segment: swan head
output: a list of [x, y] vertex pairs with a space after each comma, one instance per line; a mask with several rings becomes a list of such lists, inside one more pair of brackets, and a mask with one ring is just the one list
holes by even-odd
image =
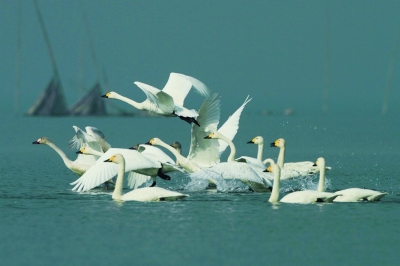
[[144, 144], [153, 145], [161, 145], [159, 144], [163, 142], [158, 138], [153, 138], [146, 143]]
[[263, 144], [264, 142], [263, 137], [261, 136], [257, 136], [255, 137], [251, 140], [246, 143], [250, 144]]
[[324, 169], [325, 167], [325, 159], [323, 157], [319, 157], [316, 161], [313, 166], [318, 166], [320, 169]]
[[50, 143], [50, 140], [46, 137], [42, 137], [38, 139], [37, 140], [32, 142], [32, 144], [46, 144]]
[[218, 132], [213, 132], [215, 133], [211, 133], [205, 137], [203, 138], [206, 139], [220, 139], [222, 135], [223, 134], [221, 134]]
[[280, 138], [276, 140], [270, 144], [272, 146], [270, 147], [275, 147], [284, 148], [285, 146], [285, 140], [282, 138]]
[[119, 95], [115, 92], [112, 91], [108, 92], [104, 95], [103, 95], [100, 97], [107, 98], [117, 98], [118, 96]]
[[262, 171], [265, 172], [280, 173], [280, 167], [276, 164], [273, 163], [269, 165], [266, 170]]
[[169, 145], [174, 148], [179, 152], [181, 152], [182, 148], [181, 143], [177, 141], [176, 141], [171, 144]]
[[96, 154], [96, 151], [92, 148], [88, 146], [84, 146], [86, 147], [82, 147], [79, 151], [75, 152], [78, 154], [82, 154], [91, 155]]
[[103, 162], [112, 162], [117, 164], [120, 163], [124, 161], [124, 157], [120, 154], [116, 154], [112, 156], [108, 159]]

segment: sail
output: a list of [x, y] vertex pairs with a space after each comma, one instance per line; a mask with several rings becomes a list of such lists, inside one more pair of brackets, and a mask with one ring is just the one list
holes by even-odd
[[102, 116], [107, 115], [107, 113], [104, 99], [101, 97], [102, 93], [101, 86], [98, 81], [89, 92], [75, 103], [69, 110], [70, 115], [79, 116]]
[[27, 115], [32, 116], [59, 116], [68, 115], [66, 100], [62, 88], [61, 83], [57, 75], [54, 75], [47, 87], [33, 106], [28, 110]]

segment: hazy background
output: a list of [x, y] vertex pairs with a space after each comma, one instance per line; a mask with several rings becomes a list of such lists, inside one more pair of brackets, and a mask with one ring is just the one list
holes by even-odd
[[[259, 114], [268, 110], [279, 112], [292, 107], [298, 115], [321, 113], [323, 105], [327, 51], [327, 13], [330, 17], [329, 30], [329, 78], [328, 115], [354, 113], [380, 114], [383, 101], [389, 66], [398, 56], [392, 57], [400, 23], [400, 1], [370, 1], [366, 0], [338, 1], [327, 1], [148, 1], [38, 1], [46, 25], [69, 107], [84, 94], [82, 87], [89, 88], [96, 80], [96, 71], [90, 55], [89, 40], [84, 24], [83, 13], [87, 16], [99, 67], [103, 69], [107, 77], [109, 88], [133, 99], [144, 100], [145, 96], [132, 82], [137, 81], [148, 83], [161, 89], [166, 82], [170, 72], [178, 72], [196, 77], [222, 96], [222, 112], [228, 114], [235, 110], [249, 94], [253, 99], [246, 109], [247, 114]], [[48, 83], [52, 74], [51, 63], [34, 7], [33, 1], [0, 0], [0, 31], [1, 55], [0, 84], [1, 88], [0, 111], [7, 114], [24, 114], [35, 101]], [[388, 114], [400, 114], [400, 77], [399, 64], [394, 64]], [[20, 97], [18, 106], [15, 96], [18, 20], [21, 9]], [[188, 107], [197, 109], [200, 104], [195, 97], [188, 100]], [[128, 105], [123, 104], [124, 109], [131, 110]]]

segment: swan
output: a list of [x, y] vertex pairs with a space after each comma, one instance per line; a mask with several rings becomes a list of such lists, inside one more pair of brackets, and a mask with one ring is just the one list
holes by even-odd
[[[126, 165], [125, 170], [128, 172], [133, 171], [142, 175], [151, 176], [155, 181], [155, 177], [158, 176], [164, 179], [170, 179], [170, 177], [162, 173], [161, 172], [162, 166], [159, 162], [149, 159], [137, 151], [136, 150], [115, 148], [111, 148], [99, 158], [94, 165], [90, 168], [77, 180], [71, 183], [71, 185], [75, 185], [72, 190], [79, 192], [87, 191], [96, 187], [113, 178], [118, 172], [118, 166], [111, 164], [105, 164], [104, 160], [117, 153], [121, 154], [125, 157]], [[87, 148], [81, 148], [86, 150]]]
[[149, 187], [136, 189], [129, 192], [125, 194], [122, 194], [124, 174], [126, 170], [125, 167], [125, 160], [123, 154], [116, 154], [107, 159], [103, 162], [112, 162], [119, 165], [118, 169], [118, 173], [115, 187], [112, 195], [112, 199], [120, 201], [143, 201], [141, 202], [158, 201], [177, 200], [190, 196], [185, 194], [184, 194], [157, 187]]
[[[181, 153], [181, 149], [177, 150], [159, 139], [160, 138], [155, 138], [151, 141], [147, 142], [146, 144], [162, 146], [170, 151], [176, 158], [176, 163], [182, 166], [189, 173], [195, 172], [203, 168], [214, 166], [220, 162], [220, 156], [227, 146], [226, 142], [218, 140], [204, 140], [204, 136], [214, 131], [217, 131], [220, 115], [220, 100], [216, 93], [205, 99], [199, 111], [198, 121], [199, 121], [201, 125], [200, 127], [192, 125], [190, 149], [187, 157], [184, 157]], [[218, 132], [222, 132], [227, 135], [232, 140], [238, 131], [240, 116], [245, 106], [250, 100], [248, 96], [243, 104], [236, 110], [218, 130]]]
[[49, 146], [53, 149], [59, 154], [67, 168], [68, 168], [73, 172], [80, 176], [82, 175], [89, 169], [94, 165], [98, 157], [99, 156], [93, 156], [78, 155], [76, 160], [75, 161], [71, 161], [62, 150], [53, 143], [46, 137], [42, 137], [31, 143], [33, 144], [44, 144]]
[[[277, 147], [280, 149], [279, 154], [277, 160], [277, 164], [278, 164], [280, 168], [285, 170], [285, 174], [284, 179], [288, 179], [298, 177], [303, 177], [317, 173], [319, 170], [319, 168], [315, 167], [313, 162], [309, 161], [298, 162], [288, 163], [284, 163], [285, 157], [285, 151], [286, 147], [285, 140], [286, 139], [280, 138], [271, 143], [271, 147]], [[331, 169], [331, 167], [326, 167], [327, 171]]]
[[[356, 188], [350, 188], [338, 191], [334, 193], [339, 195], [338, 197], [334, 199], [334, 202], [356, 202], [365, 200], [370, 201], [379, 201], [383, 196], [387, 195], [387, 193], [368, 189]], [[325, 179], [325, 160], [323, 157], [319, 157], [314, 165], [319, 167], [320, 172], [320, 176], [323, 176], [323, 179]], [[318, 187], [318, 191], [324, 191], [324, 186], [319, 185]]]
[[[270, 191], [271, 185], [272, 185], [270, 180], [271, 176], [267, 175], [260, 170], [260, 167], [251, 165], [251, 164], [239, 162], [235, 160], [236, 152], [235, 146], [232, 141], [221, 133], [217, 131], [206, 136], [204, 139], [219, 139], [225, 142], [229, 145], [230, 149], [230, 153], [228, 157], [227, 162], [218, 164], [209, 169], [221, 175], [225, 179], [238, 179], [247, 184], [251, 184], [252, 189], [257, 192], [260, 191]], [[265, 167], [262, 168], [265, 169]]]
[[163, 89], [161, 90], [141, 82], [134, 82], [145, 94], [147, 98], [146, 100], [140, 103], [130, 99], [112, 91], [111, 91], [101, 97], [116, 99], [123, 101], [140, 110], [146, 110], [162, 116], [177, 116], [181, 119], [189, 123], [194, 123], [198, 126], [201, 126], [196, 119], [198, 113], [194, 110], [189, 110], [183, 106], [185, 99], [191, 88], [193, 88], [201, 95], [207, 97], [210, 93], [206, 85], [194, 78], [189, 76], [177, 73], [171, 73], [167, 82]]
[[[318, 202], [331, 202], [340, 195], [333, 193], [306, 190], [304, 191], [298, 191], [290, 193], [284, 196], [280, 201], [286, 203], [299, 203], [306, 204]], [[274, 180], [271, 194], [269, 200], [269, 202], [275, 203], [279, 201], [280, 178], [281, 174], [281, 169], [278, 164], [272, 164], [264, 171], [272, 172], [274, 176]], [[320, 176], [320, 185], [323, 181]]]
[[76, 133], [69, 141], [69, 145], [70, 149], [74, 149], [78, 150], [82, 148], [82, 147], [89, 146], [94, 149], [103, 153], [107, 151], [111, 146], [105, 139], [104, 135], [101, 131], [94, 127], [89, 126], [85, 127], [86, 132], [74, 125], [73, 127]]

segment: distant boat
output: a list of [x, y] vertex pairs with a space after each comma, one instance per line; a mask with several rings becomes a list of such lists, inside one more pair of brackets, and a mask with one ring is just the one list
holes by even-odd
[[100, 83], [98, 81], [92, 88], [89, 92], [76, 102], [69, 110], [69, 114], [75, 116], [103, 116], [107, 115], [107, 112], [104, 99], [100, 97], [103, 95]]
[[62, 88], [60, 80], [57, 74], [55, 74], [50, 81], [48, 85], [41, 95], [32, 107], [28, 110], [27, 115], [32, 116], [64, 116], [69, 114], [65, 97]]

